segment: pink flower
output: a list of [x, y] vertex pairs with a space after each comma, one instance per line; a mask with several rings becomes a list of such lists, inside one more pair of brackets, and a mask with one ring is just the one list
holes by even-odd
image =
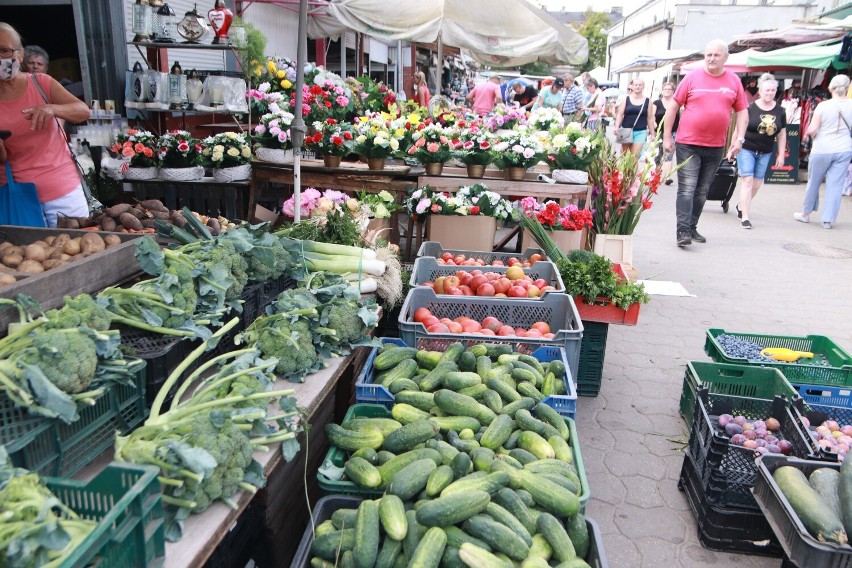
[[490, 142], [486, 140], [487, 141], [481, 141], [479, 145], [480, 149], [484, 150], [488, 150], [491, 146]]
[[433, 213], [437, 213], [440, 209], [440, 206], [437, 204], [433, 204], [430, 209]]
[[278, 141], [282, 143], [285, 143], [288, 139], [288, 132], [286, 131], [281, 131], [278, 135]]
[[427, 152], [434, 153], [438, 152], [440, 146], [437, 142], [433, 142], [426, 145]]
[[342, 107], [348, 106], [350, 100], [346, 97], [341, 95], [337, 96], [335, 100], [338, 105]]
[[430, 202], [429, 198], [422, 198], [417, 204], [415, 208], [416, 213], [423, 214], [430, 206]]
[[180, 141], [177, 147], [179, 151], [184, 153], [190, 150], [189, 145], [186, 141]]
[[417, 140], [414, 145], [417, 148], [421, 148], [426, 145], [426, 140], [423, 138], [421, 138]]
[[258, 134], [264, 134], [266, 131], [266, 127], [260, 124], [255, 127], [255, 133]]
[[472, 141], [467, 141], [463, 144], [463, 148], [466, 150], [469, 150], [473, 148], [474, 146], [474, 142]]

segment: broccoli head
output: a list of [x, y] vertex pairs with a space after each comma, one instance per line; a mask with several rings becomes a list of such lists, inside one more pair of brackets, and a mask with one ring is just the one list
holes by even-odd
[[218, 267], [223, 267], [233, 281], [229, 283], [225, 296], [226, 300], [235, 300], [239, 298], [248, 280], [248, 276], [246, 271], [247, 263], [243, 256], [238, 253], [233, 242], [227, 239], [222, 238], [211, 241], [205, 241], [203, 246], [190, 249], [189, 253], [196, 265], [204, 266], [205, 272], [209, 274]]
[[95, 376], [98, 362], [96, 345], [92, 338], [77, 329], [62, 330], [58, 329], [48, 329], [35, 335], [32, 340], [32, 346], [20, 352], [20, 360], [27, 364], [37, 366], [51, 383], [64, 392], [74, 394], [85, 391]]
[[368, 330], [374, 328], [378, 322], [378, 307], [374, 299], [361, 301], [338, 296], [323, 304], [320, 310], [320, 324], [335, 331], [334, 341], [339, 344], [353, 344], [366, 338]]
[[[152, 304], [147, 307], [162, 320], [162, 327], [173, 329], [179, 328], [185, 324], [187, 320], [191, 320], [195, 314], [198, 299], [191, 269], [186, 263], [176, 262], [169, 262], [159, 277], [138, 283], [135, 287], [142, 291], [152, 293], [163, 298], [163, 303], [168, 307]], [[176, 307], [180, 312], [175, 311]]]
[[293, 262], [290, 253], [284, 248], [279, 239], [267, 233], [268, 239], [264, 238], [249, 251], [247, 257], [247, 272], [250, 280], [258, 282], [266, 282], [277, 278], [287, 270]]
[[74, 297], [65, 296], [63, 308], [50, 310], [45, 315], [48, 320], [44, 327], [54, 329], [75, 329], [81, 326], [88, 327], [97, 331], [105, 331], [110, 328], [112, 315], [106, 308], [102, 306], [91, 296], [87, 294], [81, 294]]
[[256, 320], [244, 333], [244, 340], [255, 345], [265, 358], [275, 357], [279, 361], [274, 371], [282, 377], [291, 380], [299, 380], [309, 373], [321, 368], [321, 361], [313, 342], [313, 335], [310, 322], [303, 318], [299, 318], [294, 321], [290, 321], [289, 317], [281, 314], [270, 316], [264, 316]]

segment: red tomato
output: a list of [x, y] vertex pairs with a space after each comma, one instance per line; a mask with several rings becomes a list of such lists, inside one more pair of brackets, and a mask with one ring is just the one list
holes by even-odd
[[549, 284], [543, 279], [540, 278], [534, 281], [533, 280], [533, 284], [538, 288], [541, 289]]
[[506, 325], [504, 325], [499, 328], [497, 332], [496, 332], [498, 336], [508, 336], [515, 335], [515, 331], [513, 327]]
[[535, 329], [529, 329], [531, 330], [526, 331], [526, 337], [535, 338], [541, 338], [543, 334], [539, 331]]
[[439, 323], [439, 319], [436, 317], [431, 315], [427, 317], [421, 322], [427, 329], [433, 325]]
[[424, 318], [432, 315], [429, 309], [425, 308], [426, 307], [421, 307], [416, 310], [413, 318], [415, 322], [423, 322]]
[[551, 329], [548, 323], [542, 321], [538, 321], [531, 325], [531, 329], [537, 329], [540, 333], [544, 334], [549, 333]]
[[447, 324], [450, 333], [462, 333], [463, 331], [463, 327], [461, 323], [451, 321], [451, 322]]
[[472, 277], [470, 281], [469, 286], [473, 291], [477, 291], [480, 286], [488, 282], [486, 276], [480, 274]]
[[490, 336], [494, 336], [495, 334], [496, 333], [492, 330], [487, 328], [483, 328], [479, 331], [481, 335]]
[[521, 298], [527, 298], [527, 291], [523, 288], [519, 286], [511, 286], [506, 293], [508, 297]]
[[468, 320], [461, 324], [462, 328], [465, 333], [474, 333], [478, 332], [482, 330], [482, 326], [477, 322], [473, 320]]
[[469, 286], [465, 285], [461, 285], [459, 288], [463, 295], [467, 296], [471, 296], [473, 295], [473, 291], [472, 290]]
[[484, 318], [482, 322], [482, 326], [495, 332], [499, 330], [502, 324], [497, 318], [492, 316], [487, 316], [489, 317]]
[[449, 333], [449, 329], [447, 325], [440, 323], [438, 323], [426, 329], [428, 333]]

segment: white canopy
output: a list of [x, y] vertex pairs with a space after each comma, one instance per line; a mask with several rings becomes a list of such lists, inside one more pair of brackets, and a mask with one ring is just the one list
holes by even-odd
[[540, 60], [555, 64], [562, 63], [581, 65], [588, 60], [588, 42], [580, 34], [524, 0], [395, 0], [332, 0], [325, 9], [328, 16], [313, 16], [308, 33], [310, 37], [338, 37], [343, 30], [352, 29], [386, 41], [435, 42], [468, 50], [473, 58], [482, 64], [513, 66]]

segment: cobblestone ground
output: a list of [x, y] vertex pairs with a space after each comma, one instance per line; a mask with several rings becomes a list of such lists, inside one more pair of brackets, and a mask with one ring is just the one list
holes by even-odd
[[[789, 335], [826, 335], [852, 352], [852, 199], [845, 197], [836, 227], [825, 231], [819, 222], [804, 224], [792, 220], [792, 213], [800, 208], [805, 184], [764, 186], [753, 203], [753, 231], [742, 230], [732, 202], [728, 214], [723, 213], [719, 202], [707, 202], [698, 229], [709, 241], [682, 249], [676, 248], [674, 206], [676, 185], [665, 187], [653, 208], [645, 212], [635, 235], [634, 262], [642, 278], [680, 282], [694, 297], [653, 296], [651, 303], [643, 307], [637, 327], [610, 325], [601, 393], [597, 398], [579, 398], [577, 420], [581, 446], [592, 497], [586, 513], [600, 524], [610, 567], [700, 566], [778, 567], [781, 559], [715, 552], [702, 547], [698, 541], [696, 523], [683, 493], [677, 487], [687, 435], [686, 424], [677, 412], [685, 365], [688, 360], [710, 361], [703, 351], [706, 328], [715, 327], [733, 331]], [[807, 246], [815, 253], [837, 257], [846, 252], [846, 259], [790, 252]]]

